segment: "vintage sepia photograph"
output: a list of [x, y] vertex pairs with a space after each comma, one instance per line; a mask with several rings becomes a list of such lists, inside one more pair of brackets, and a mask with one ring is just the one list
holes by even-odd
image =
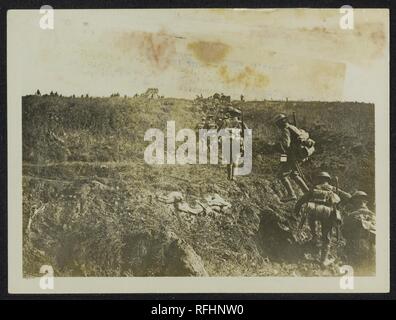
[[389, 18], [387, 9], [355, 9], [349, 6], [333, 9], [155, 9], [61, 10], [46, 6], [35, 10], [8, 10], [9, 99], [9, 154], [10, 188], [15, 192], [9, 196], [9, 247], [10, 283], [16, 292], [39, 292], [47, 290], [97, 292], [84, 281], [108, 281], [100, 286], [100, 292], [199, 291], [241, 291], [332, 292], [360, 288], [365, 291], [387, 291], [389, 278], [389, 185], [388, 181], [389, 117]]

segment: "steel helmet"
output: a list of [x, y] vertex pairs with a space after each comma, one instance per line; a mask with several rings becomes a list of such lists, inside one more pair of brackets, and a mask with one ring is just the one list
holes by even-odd
[[273, 118], [272, 122], [275, 124], [279, 122], [280, 121], [288, 120], [287, 119], [288, 117], [284, 114], [282, 113], [277, 115]]
[[330, 180], [331, 178], [330, 174], [326, 172], [320, 172], [315, 176], [318, 178], [326, 178]]
[[231, 105], [230, 105], [226, 107], [226, 111], [232, 115], [232, 116], [239, 115], [242, 113], [241, 110], [236, 108]]
[[352, 196], [352, 198], [367, 198], [368, 196], [366, 192], [362, 191], [355, 191]]

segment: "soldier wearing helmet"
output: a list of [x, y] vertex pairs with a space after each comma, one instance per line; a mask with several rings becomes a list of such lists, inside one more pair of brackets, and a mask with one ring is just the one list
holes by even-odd
[[278, 176], [286, 190], [288, 194], [281, 200], [284, 202], [296, 200], [296, 194], [288, 177], [291, 177], [305, 194], [309, 189], [300, 173], [297, 166], [299, 161], [305, 161], [310, 154], [302, 156], [302, 151], [304, 147], [306, 149], [302, 144], [308, 142], [312, 144], [310, 147], [312, 151], [314, 142], [311, 138], [310, 140], [307, 132], [292, 125], [288, 121], [288, 117], [282, 113], [277, 115], [273, 118], [273, 122], [279, 130], [280, 134], [279, 148], [282, 153], [280, 169], [279, 170]]
[[242, 119], [242, 113], [239, 109], [232, 107], [228, 107], [226, 115], [224, 120], [223, 120], [219, 129], [225, 130], [229, 133], [230, 139], [230, 145], [232, 146], [239, 143], [240, 152], [239, 156], [233, 157], [230, 153], [231, 162], [227, 166], [227, 174], [229, 180], [234, 180], [235, 172], [240, 164], [239, 161], [244, 152], [244, 140], [243, 134], [244, 130], [248, 129], [247, 125]]
[[321, 226], [321, 252], [320, 261], [325, 267], [333, 262], [328, 257], [330, 248], [330, 244], [333, 227], [338, 227], [341, 223], [341, 216], [336, 206], [342, 200], [351, 198], [350, 194], [337, 188], [330, 184], [331, 180], [331, 176], [326, 172], [319, 172], [314, 179], [314, 187], [297, 201], [295, 208], [295, 214], [298, 215], [302, 209], [303, 213], [299, 228], [300, 230], [303, 226], [307, 218], [312, 235], [312, 241], [315, 245], [318, 239], [317, 234], [317, 221]]
[[288, 118], [285, 114], [281, 113], [282, 114], [277, 114], [273, 119], [273, 123], [278, 126], [284, 126], [287, 122]]
[[346, 245], [345, 250], [348, 261], [351, 265], [364, 272], [372, 272], [375, 265], [375, 239], [376, 231], [375, 214], [367, 207], [368, 199], [368, 195], [363, 191], [356, 191], [349, 200], [352, 210], [344, 219], [343, 230], [343, 235], [346, 241]]

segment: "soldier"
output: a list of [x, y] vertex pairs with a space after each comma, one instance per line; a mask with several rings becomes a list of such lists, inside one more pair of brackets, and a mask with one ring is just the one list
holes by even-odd
[[217, 125], [213, 115], [212, 114], [207, 116], [207, 127], [204, 129], [217, 129]]
[[281, 164], [278, 176], [286, 190], [287, 194], [281, 201], [286, 202], [296, 200], [297, 197], [289, 179], [290, 175], [304, 193], [308, 192], [309, 188], [301, 175], [299, 168], [299, 161], [304, 161], [314, 152], [314, 141], [309, 138], [309, 134], [303, 130], [291, 125], [288, 121], [288, 117], [284, 114], [280, 114], [273, 118], [273, 123], [276, 125], [280, 132], [280, 137], [279, 148], [282, 153], [281, 160]]
[[375, 215], [367, 206], [367, 194], [362, 191], [356, 191], [351, 197], [350, 202], [352, 209], [350, 213], [344, 218], [343, 230], [343, 235], [346, 241], [346, 245], [345, 250], [349, 263], [353, 266], [370, 272], [375, 264], [375, 238], [376, 232]]
[[321, 254], [320, 261], [325, 267], [333, 262], [328, 257], [333, 227], [338, 227], [341, 222], [341, 217], [336, 205], [342, 200], [350, 199], [350, 194], [330, 185], [331, 177], [327, 172], [321, 172], [316, 175], [313, 188], [298, 200], [295, 206], [295, 213], [297, 216], [304, 205], [302, 218], [299, 227], [300, 231], [307, 218], [312, 235], [312, 241], [315, 245], [317, 241], [316, 223], [319, 222], [321, 226]]
[[197, 128], [198, 129], [202, 129], [206, 128], [206, 118], [207, 117], [203, 116], [202, 115], [200, 123], [198, 123]]
[[[243, 144], [243, 130], [248, 129], [247, 125], [240, 119], [242, 114], [241, 111], [235, 108], [229, 108], [225, 118], [220, 128], [218, 129], [225, 129], [229, 130], [230, 135], [231, 139], [230, 144], [231, 148], [230, 147], [231, 157], [232, 157], [232, 153], [231, 149], [233, 144], [233, 141], [239, 141], [241, 154], [243, 154], [244, 147]], [[234, 172], [239, 163], [240, 157], [233, 157], [232, 159], [230, 158], [231, 162], [227, 166], [228, 180], [234, 180]]]

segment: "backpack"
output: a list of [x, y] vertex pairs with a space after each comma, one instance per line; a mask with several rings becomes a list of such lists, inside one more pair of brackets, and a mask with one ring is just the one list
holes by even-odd
[[328, 185], [316, 185], [311, 191], [311, 201], [316, 203], [323, 204], [328, 206], [332, 206], [340, 202], [340, 198], [339, 197], [333, 190], [332, 186]]
[[305, 160], [313, 154], [315, 150], [314, 146], [316, 142], [312, 139], [311, 139], [308, 132], [304, 130], [291, 125], [290, 124], [289, 128], [293, 133], [294, 134], [296, 139], [295, 140], [297, 144], [297, 155], [298, 155], [300, 159]]

